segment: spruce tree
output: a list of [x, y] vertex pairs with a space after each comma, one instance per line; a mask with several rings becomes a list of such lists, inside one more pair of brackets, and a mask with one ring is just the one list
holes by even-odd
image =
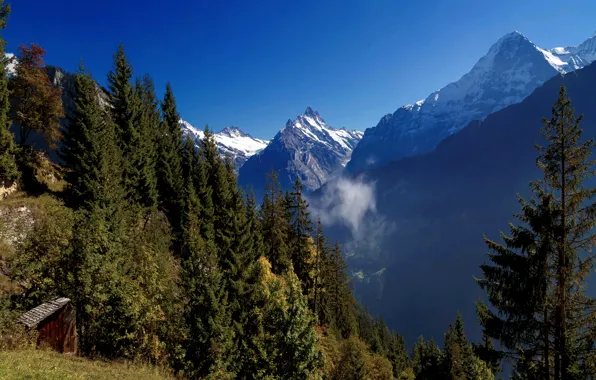
[[[9, 58], [5, 57], [5, 50], [6, 42], [0, 35], [0, 57], [4, 57], [0, 61], [0, 186], [14, 182], [19, 178], [19, 174], [15, 160], [16, 148], [14, 141], [14, 137], [9, 128], [11, 124], [9, 117], [10, 108], [8, 83], [7, 74], [7, 65], [9, 62]], [[0, 29], [6, 28], [7, 19], [10, 13], [10, 4], [4, 4], [4, 0], [0, 0]]]
[[392, 365], [394, 378], [398, 379], [404, 371], [411, 367], [410, 359], [408, 353], [406, 345], [403, 336], [398, 333], [394, 333], [394, 334], [387, 349], [387, 357]]
[[211, 242], [206, 241], [202, 238], [199, 217], [199, 199], [195, 193], [192, 176], [186, 178], [187, 205], [185, 210], [183, 232], [182, 281], [186, 290], [188, 300], [185, 312], [185, 317], [189, 330], [188, 342], [186, 346], [186, 358], [189, 374], [194, 377], [202, 378], [211, 375], [221, 378], [229, 376], [230, 362], [234, 333], [231, 324], [231, 318], [228, 308], [224, 276], [219, 266], [216, 250], [211, 246]]
[[138, 165], [142, 162], [140, 157], [143, 153], [138, 149], [141, 141], [140, 130], [138, 123], [139, 113], [141, 102], [131, 80], [133, 73], [132, 66], [128, 61], [125, 54], [123, 45], [120, 45], [114, 56], [113, 70], [108, 74], [109, 92], [112, 118], [115, 123], [119, 146], [122, 152], [123, 160], [123, 183], [129, 200], [136, 202], [141, 198], [138, 192], [141, 178]]
[[162, 120], [158, 134], [157, 144], [158, 154], [158, 162], [156, 166], [157, 174], [157, 185], [159, 197], [159, 203], [160, 207], [166, 214], [175, 234], [180, 234], [180, 217], [183, 205], [183, 198], [182, 194], [183, 182], [182, 162], [181, 159], [183, 151], [182, 131], [179, 124], [180, 117], [178, 113], [175, 98], [170, 84], [166, 84], [166, 91], [161, 106]]
[[435, 340], [425, 341], [421, 335], [413, 346], [413, 359], [412, 363], [414, 372], [417, 380], [433, 380], [443, 378], [442, 373], [440, 359], [441, 354], [440, 350], [434, 341]]
[[[115, 136], [106, 135], [111, 127], [111, 123], [104, 110], [100, 106], [94, 81], [90, 73], [86, 72], [82, 63], [75, 77], [75, 88], [74, 109], [68, 123], [65, 134], [65, 140], [61, 149], [61, 154], [66, 169], [65, 179], [68, 184], [66, 195], [66, 202], [75, 209], [84, 208], [89, 210], [98, 203], [107, 189], [98, 186], [105, 178], [99, 176], [106, 175], [111, 176], [120, 174], [119, 172], [107, 173], [102, 170], [110, 171], [116, 167], [109, 168], [108, 160], [114, 160], [119, 165], [119, 151], [115, 144]], [[105, 147], [105, 143], [112, 144]]]
[[143, 79], [137, 79], [135, 90], [138, 112], [136, 116], [135, 124], [138, 130], [138, 140], [134, 148], [131, 164], [134, 166], [136, 174], [133, 185], [134, 202], [147, 209], [151, 209], [157, 206], [157, 179], [156, 172], [157, 150], [157, 136], [160, 120], [157, 100], [155, 94], [153, 82], [149, 76], [145, 75]]
[[278, 174], [273, 170], [267, 174], [268, 182], [265, 189], [266, 191], [260, 213], [265, 254], [272, 266], [274, 272], [280, 274], [287, 270], [291, 263], [290, 253], [288, 245], [289, 225], [286, 204], [278, 178]]
[[330, 275], [332, 276], [329, 282], [330, 307], [333, 320], [333, 324], [341, 333], [344, 338], [348, 337], [356, 331], [355, 306], [355, 302], [352, 291], [351, 284], [347, 271], [347, 267], [343, 258], [338, 241], [331, 250], [331, 260]]
[[310, 243], [309, 245], [310, 235], [313, 230], [312, 223], [308, 209], [308, 204], [303, 195], [304, 188], [299, 178], [297, 176], [292, 190], [289, 194], [287, 205], [290, 217], [291, 232], [290, 237], [290, 255], [297, 275], [303, 285], [303, 290], [305, 294], [311, 294], [314, 284], [313, 271], [316, 258], [312, 258]]
[[474, 365], [476, 359], [470, 346], [464, 331], [462, 318], [459, 313], [455, 323], [450, 325], [446, 335], [445, 336], [442, 369], [445, 379], [458, 380], [463, 380], [475, 378], [474, 373]]
[[135, 283], [131, 281], [126, 272], [131, 266], [130, 260], [129, 239], [130, 218], [124, 197], [125, 193], [121, 185], [121, 159], [114, 126], [109, 117], [98, 117], [97, 99], [90, 91], [92, 80], [88, 74], [78, 73], [77, 83], [76, 108], [69, 130], [67, 149], [64, 153], [67, 158], [69, 189], [75, 195], [74, 202], [80, 209], [72, 246], [71, 256], [68, 260], [73, 269], [73, 291], [77, 314], [81, 351], [89, 354], [95, 352], [109, 357], [134, 356], [136, 339], [142, 331], [139, 321], [138, 308], [131, 300], [138, 297]]
[[327, 298], [322, 294], [325, 290], [325, 286], [323, 279], [322, 271], [324, 268], [326, 256], [326, 249], [322, 223], [321, 222], [320, 217], [317, 217], [317, 221], [315, 237], [315, 243], [316, 255], [314, 269], [314, 279], [313, 310], [319, 322], [323, 324], [328, 322], [326, 316], [328, 312], [326, 302]]
[[561, 87], [558, 99], [553, 108], [551, 119], [544, 119], [543, 134], [548, 144], [544, 147], [538, 147], [539, 153], [537, 163], [544, 177], [531, 183], [535, 198], [528, 202], [522, 200], [522, 214], [518, 217], [526, 226], [511, 227], [512, 237], [503, 236], [505, 247], [488, 240], [489, 247], [496, 253], [488, 256], [494, 265], [482, 265], [484, 277], [478, 283], [487, 291], [489, 300], [499, 313], [494, 313], [481, 303], [478, 309], [485, 332], [489, 337], [498, 339], [508, 355], [516, 359], [515, 366], [520, 376], [535, 374], [541, 378], [568, 379], [572, 373], [592, 376], [589, 363], [593, 357], [591, 348], [592, 340], [588, 332], [594, 321], [594, 300], [586, 296], [584, 290], [587, 275], [593, 266], [593, 257], [588, 253], [593, 243], [596, 209], [593, 200], [596, 195], [596, 189], [587, 187], [586, 182], [593, 174], [593, 161], [589, 159], [594, 144], [592, 139], [581, 143], [580, 117], [575, 116], [564, 87]]
[[119, 141], [123, 151], [128, 153], [134, 137], [133, 134], [136, 130], [134, 126], [134, 121], [136, 114], [136, 101], [134, 95], [134, 89], [130, 81], [133, 74], [133, 69], [126, 57], [123, 45], [120, 45], [117, 51], [114, 55], [113, 71], [108, 74], [108, 79], [113, 118], [116, 128]]

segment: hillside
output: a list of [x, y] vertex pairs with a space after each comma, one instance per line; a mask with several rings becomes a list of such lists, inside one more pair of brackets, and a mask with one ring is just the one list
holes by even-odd
[[122, 362], [108, 362], [97, 360], [91, 360], [79, 357], [63, 355], [50, 351], [30, 349], [23, 349], [15, 351], [0, 351], [0, 378], [8, 380], [27, 379], [52, 380], [131, 380], [136, 379], [159, 380], [174, 379], [167, 372], [151, 366]]

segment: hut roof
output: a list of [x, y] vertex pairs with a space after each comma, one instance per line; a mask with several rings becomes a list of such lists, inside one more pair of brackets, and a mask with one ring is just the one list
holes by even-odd
[[30, 328], [37, 326], [41, 322], [65, 306], [70, 300], [69, 298], [57, 297], [30, 310], [23, 314], [18, 320], [18, 322], [22, 323]]

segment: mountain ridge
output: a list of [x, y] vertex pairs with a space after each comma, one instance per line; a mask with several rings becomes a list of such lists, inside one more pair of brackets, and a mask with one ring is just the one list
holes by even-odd
[[346, 168], [346, 172], [355, 173], [370, 167], [379, 166], [393, 160], [430, 151], [435, 148], [440, 141], [463, 128], [473, 120], [482, 120], [490, 114], [512, 104], [519, 103], [535, 89], [553, 76], [566, 74], [596, 59], [596, 36], [592, 36], [581, 44], [574, 47], [558, 48], [546, 50], [539, 47], [518, 31], [514, 31], [503, 36], [492, 45], [484, 56], [480, 58], [470, 71], [457, 80], [432, 93], [426, 98], [417, 102], [400, 107], [394, 113], [383, 116], [375, 127], [367, 128], [361, 141], [354, 150], [352, 157]]
[[296, 176], [300, 178], [307, 190], [313, 190], [319, 187], [335, 174], [341, 171], [349, 159], [354, 148], [362, 136], [362, 132], [333, 127], [327, 124], [318, 112], [307, 106], [304, 113], [300, 114], [294, 119], [288, 119], [285, 125], [274, 137], [266, 148], [248, 159], [239, 172], [239, 184], [253, 187], [254, 191], [260, 195], [265, 185], [265, 173], [269, 172], [273, 166], [279, 174], [279, 179], [283, 189], [287, 189], [293, 182]]

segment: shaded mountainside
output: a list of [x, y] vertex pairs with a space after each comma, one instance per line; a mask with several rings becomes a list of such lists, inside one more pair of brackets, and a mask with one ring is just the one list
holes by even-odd
[[292, 120], [288, 120], [285, 127], [279, 132], [264, 150], [250, 158], [241, 169], [239, 175], [239, 183], [243, 186], [251, 186], [259, 198], [265, 186], [266, 173], [270, 172], [272, 167], [278, 172], [282, 188], [288, 189], [296, 176], [300, 177], [306, 189], [311, 190], [317, 189], [336, 173], [342, 170], [351, 157], [352, 151], [362, 137], [362, 132], [334, 128], [328, 125], [318, 113], [308, 106], [303, 114]]
[[378, 166], [399, 158], [425, 153], [435, 148], [437, 144], [448, 136], [460, 130], [473, 120], [482, 120], [488, 115], [512, 104], [518, 103], [546, 81], [559, 73], [563, 74], [580, 68], [596, 59], [596, 35], [577, 46], [556, 48], [548, 50], [541, 49], [517, 31], [503, 37], [493, 45], [485, 56], [481, 58], [471, 70], [460, 79], [431, 94], [425, 99], [412, 104], [403, 106], [396, 111], [381, 118], [377, 126], [366, 130], [361, 141], [354, 151], [346, 169], [351, 173]]
[[[519, 210], [516, 194], [529, 195], [528, 183], [540, 175], [535, 163], [537, 153], [533, 145], [544, 142], [540, 132], [542, 117], [549, 117], [561, 84], [565, 85], [577, 113], [584, 113], [584, 138], [596, 138], [596, 63], [576, 72], [554, 77], [519, 104], [512, 105], [487, 117], [484, 121], [475, 121], [457, 133], [447, 138], [431, 153], [402, 159], [385, 166], [362, 172], [366, 182], [375, 184], [376, 208], [378, 212], [375, 218], [392, 227], [389, 233], [375, 241], [352, 241], [348, 229], [336, 227], [331, 232], [346, 244], [350, 269], [356, 273], [356, 290], [360, 300], [374, 312], [384, 316], [390, 326], [404, 332], [409, 343], [419, 335], [441, 337], [441, 329], [457, 311], [462, 312], [465, 321], [469, 320], [473, 339], [478, 337], [478, 329], [470, 322], [476, 319], [474, 303], [482, 294], [472, 277], [480, 275], [479, 265], [487, 261], [483, 235], [498, 240], [500, 230], [507, 231], [507, 225]], [[315, 193], [311, 201], [316, 206], [317, 200], [334, 184], [330, 183]]]

